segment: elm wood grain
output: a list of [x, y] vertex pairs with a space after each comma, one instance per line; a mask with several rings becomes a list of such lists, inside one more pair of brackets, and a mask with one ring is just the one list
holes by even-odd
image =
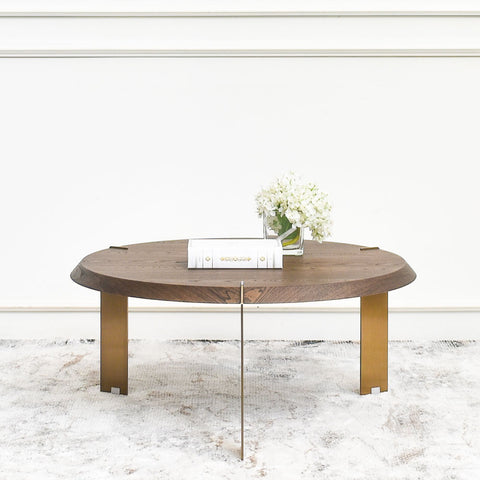
[[360, 350], [360, 394], [370, 394], [372, 389], [379, 386], [381, 392], [388, 391], [388, 292], [361, 298], [361, 307], [360, 311], [361, 319]]
[[129, 245], [124, 249], [106, 249], [86, 256], [71, 273], [72, 280], [83, 286], [111, 294], [142, 298], [201, 303], [239, 304], [239, 283], [244, 280], [244, 303], [249, 304], [305, 302], [369, 296], [400, 288], [412, 282], [417, 276], [404, 259], [397, 255], [380, 249], [360, 250], [361, 246], [341, 243], [306, 241], [304, 255], [299, 257], [291, 256], [284, 257], [284, 268], [280, 270], [222, 270], [218, 269], [202, 270], [187, 270], [187, 239]]

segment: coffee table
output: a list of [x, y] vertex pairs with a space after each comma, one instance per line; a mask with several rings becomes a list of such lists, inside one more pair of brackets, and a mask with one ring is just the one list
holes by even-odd
[[186, 302], [240, 305], [241, 333], [241, 425], [242, 429], [241, 458], [244, 452], [243, 363], [243, 305], [306, 302], [360, 297], [360, 394], [388, 391], [388, 292], [411, 283], [417, 276], [402, 257], [378, 248], [341, 243], [305, 241], [304, 256], [284, 256], [284, 269], [279, 270], [269, 269], [187, 270], [187, 240], [173, 240], [111, 247], [94, 253], [84, 258], [71, 273], [72, 280], [81, 285], [101, 292], [100, 390], [107, 392], [128, 394], [128, 297]]

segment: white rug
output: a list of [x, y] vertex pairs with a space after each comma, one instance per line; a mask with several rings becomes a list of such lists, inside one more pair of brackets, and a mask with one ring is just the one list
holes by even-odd
[[238, 460], [239, 438], [239, 344], [235, 342], [130, 342], [129, 380], [131, 393], [126, 397], [99, 392], [99, 343], [84, 341], [6, 341], [0, 341], [0, 479], [169, 479], [311, 479], [474, 480], [480, 478], [480, 344], [473, 342], [390, 343], [390, 392], [375, 395], [359, 396], [359, 343], [311, 342], [248, 342], [246, 346], [246, 461]]

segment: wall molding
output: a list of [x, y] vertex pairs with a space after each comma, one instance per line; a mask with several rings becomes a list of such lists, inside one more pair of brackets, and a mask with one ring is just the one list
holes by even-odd
[[311, 57], [398, 57], [418, 58], [459, 57], [480, 57], [480, 48], [474, 49], [337, 49], [333, 50], [325, 49], [307, 49], [303, 50], [277, 49], [268, 50], [256, 49], [240, 49], [196, 50], [192, 49], [184, 50], [167, 49], [163, 50], [28, 50], [0, 50], [0, 58], [207, 58], [211, 57], [226, 58], [272, 58], [279, 57], [283, 58], [300, 57], [306, 58]]
[[[355, 308], [290, 305], [281, 306], [245, 305], [245, 334], [248, 339], [317, 340], [359, 340], [360, 310]], [[129, 307], [129, 339], [239, 339], [239, 305], [182, 305], [177, 306]], [[98, 307], [33, 307], [0, 307], [0, 339], [77, 338], [99, 338], [100, 317]], [[394, 307], [389, 309], [389, 340], [440, 340], [450, 339], [465, 340], [480, 339], [480, 307]]]
[[93, 12], [71, 11], [49, 11], [41, 12], [27, 11], [23, 12], [5, 11], [0, 11], [0, 17], [9, 18], [93, 18], [97, 17], [106, 18], [200, 18], [232, 17], [235, 18], [252, 18], [259, 17], [263, 18], [288, 17], [406, 17], [480, 17], [480, 11], [427, 11], [414, 11], [401, 10], [397, 11], [175, 11], [135, 11], [131, 12], [115, 11]]
[[[357, 313], [360, 311], [359, 307], [325, 307], [314, 305], [291, 304], [281, 305], [248, 305], [244, 305], [245, 312], [276, 313], [282, 312], [297, 313]], [[129, 312], [142, 313], [188, 312], [197, 313], [224, 312], [236, 312], [240, 306], [235, 304], [229, 305], [225, 305], [221, 304], [217, 305], [208, 304], [202, 305], [191, 305], [182, 303], [178, 305], [142, 306], [129, 306]], [[75, 313], [100, 312], [99, 306], [5, 306], [0, 308], [0, 314], [5, 313]], [[390, 307], [388, 312], [397, 313], [476, 313], [480, 314], [480, 306], [462, 306], [436, 307], [430, 306], [428, 307]]]
[[16, 12], [0, 11], [0, 58], [232, 58], [355, 57], [451, 57], [480, 57], [480, 10], [408, 11], [292, 11], [69, 11], [32, 11]]

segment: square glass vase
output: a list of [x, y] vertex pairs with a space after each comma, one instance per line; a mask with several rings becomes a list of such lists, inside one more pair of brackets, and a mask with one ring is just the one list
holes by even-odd
[[283, 251], [283, 255], [292, 255], [299, 256], [303, 255], [304, 249], [304, 231], [303, 227], [294, 227], [288, 219], [279, 213], [275, 215], [269, 215], [263, 214], [263, 228], [264, 238], [273, 238], [277, 237], [281, 240]]

